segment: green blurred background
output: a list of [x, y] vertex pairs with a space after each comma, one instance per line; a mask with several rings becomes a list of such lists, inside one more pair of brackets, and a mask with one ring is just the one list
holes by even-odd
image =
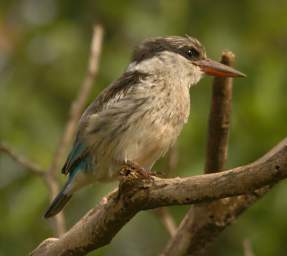
[[[254, 160], [287, 135], [286, 111], [287, 77], [287, 0], [276, 0], [270, 1], [254, 0], [232, 1], [189, 0], [167, 1], [142, 0], [132, 1], [102, 0], [75, 1], [37, 0], [0, 0], [0, 104], [1, 110], [0, 139], [42, 165], [48, 167], [68, 116], [69, 107], [85, 75], [93, 24], [100, 22], [106, 28], [99, 74], [89, 102], [106, 86], [123, 72], [129, 62], [132, 48], [143, 39], [150, 36], [179, 35], [188, 34], [198, 38], [205, 46], [210, 57], [218, 60], [223, 49], [232, 50], [237, 56], [236, 67], [248, 75], [248, 79], [237, 79], [234, 86], [233, 109], [229, 156], [227, 167], [242, 165]], [[0, 155], [0, 255], [25, 255], [44, 239], [52, 235], [52, 229], [42, 216], [48, 204], [47, 189], [40, 179], [32, 175], [5, 155]], [[249, 238], [256, 255], [286, 255], [287, 245], [287, 186], [283, 181], [248, 211], [231, 227], [226, 230], [211, 248], [211, 255], [243, 255], [242, 241]], [[177, 144], [179, 159], [177, 171], [174, 175], [186, 176], [200, 173], [204, 165], [207, 123], [210, 101], [211, 78], [204, 78], [198, 87], [191, 89], [192, 109], [191, 117]], [[168, 240], [169, 236], [155, 215], [149, 211], [140, 213], [119, 232], [110, 245], [89, 255], [149, 256], [158, 254]], [[68, 227], [73, 224], [104, 195], [117, 184], [97, 184], [79, 192], [65, 210]], [[189, 207], [170, 207], [178, 224]], [[166, 164], [162, 161], [155, 169], [166, 169]]]

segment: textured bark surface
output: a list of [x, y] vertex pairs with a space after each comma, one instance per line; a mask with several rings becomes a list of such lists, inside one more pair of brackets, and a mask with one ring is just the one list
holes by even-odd
[[[174, 256], [189, 255], [205, 255], [209, 244], [229, 225], [245, 210], [270, 190], [271, 184], [262, 188], [246, 194], [230, 198], [226, 198], [209, 203], [198, 204], [192, 207], [187, 213], [179, 226], [175, 235], [170, 240], [164, 250], [162, 255], [170, 255]], [[232, 97], [232, 78], [215, 78], [212, 87], [212, 100], [209, 119], [207, 153], [205, 167], [205, 173], [217, 172], [223, 170], [225, 162], [227, 158], [228, 146], [228, 137], [230, 124]], [[233, 53], [227, 51], [222, 54], [221, 62], [232, 67], [235, 57]], [[263, 158], [259, 161], [264, 161]]]
[[[135, 169], [126, 169], [122, 174], [119, 190], [114, 191], [102, 200], [98, 206], [88, 212], [81, 220], [59, 239], [51, 238], [44, 241], [32, 252], [32, 255], [84, 255], [91, 251], [108, 244], [116, 234], [138, 211], [155, 208], [163, 206], [188, 204], [208, 202], [216, 199], [245, 194], [253, 194], [256, 189], [263, 188], [287, 177], [287, 138], [278, 145], [263, 157], [257, 161], [248, 165], [235, 168], [224, 172], [181, 178], [164, 179], [156, 177], [147, 178], [142, 176], [141, 172]], [[228, 209], [223, 209], [232, 213], [236, 207]], [[222, 219], [224, 223], [229, 220]]]
[[[223, 78], [215, 77], [212, 87], [212, 99], [210, 112], [209, 117], [208, 136], [206, 158], [205, 169], [205, 173], [218, 171], [224, 169], [224, 164], [227, 158], [228, 144], [229, 131], [230, 125], [230, 121], [232, 106], [232, 86], [233, 78]], [[230, 52], [224, 52], [222, 55], [221, 63], [229, 66], [233, 66], [235, 56]]]

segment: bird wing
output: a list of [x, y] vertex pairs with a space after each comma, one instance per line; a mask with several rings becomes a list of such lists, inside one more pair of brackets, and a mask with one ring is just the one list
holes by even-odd
[[88, 147], [86, 147], [84, 143], [83, 144], [79, 138], [79, 134], [78, 134], [71, 151], [70, 152], [64, 165], [62, 168], [62, 173], [66, 175], [72, 171], [77, 166], [82, 162], [80, 161], [84, 161], [88, 153]]
[[129, 90], [133, 88], [137, 84], [141, 81], [147, 78], [148, 74], [138, 71], [131, 71], [129, 72], [125, 72], [120, 78], [116, 80], [109, 86], [100, 93], [96, 99], [86, 110], [82, 116], [81, 121], [87, 116], [88, 116], [92, 113], [93, 114], [97, 113], [108, 107], [110, 105], [109, 103], [117, 102], [125, 96]]
[[[87, 156], [88, 156], [92, 146], [85, 142], [86, 129], [90, 124], [90, 116], [93, 115], [102, 114], [104, 115], [106, 111], [113, 107], [116, 103], [124, 99], [128, 95], [130, 91], [135, 89], [136, 85], [147, 78], [148, 74], [137, 71], [129, 71], [131, 72], [126, 72], [118, 79], [111, 84], [99, 94], [93, 103], [86, 109], [81, 118], [79, 124], [77, 135], [73, 146], [62, 169], [62, 173], [67, 174], [74, 170], [81, 162], [87, 160]], [[96, 124], [92, 124], [93, 126], [93, 136], [97, 131], [97, 127], [103, 126], [99, 120]]]

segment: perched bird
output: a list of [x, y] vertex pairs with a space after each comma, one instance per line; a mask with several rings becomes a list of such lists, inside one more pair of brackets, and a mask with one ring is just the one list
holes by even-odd
[[146, 170], [150, 170], [156, 161], [167, 152], [170, 147], [174, 144], [189, 116], [190, 108], [190, 100], [189, 89], [198, 83], [204, 73], [210, 75], [221, 77], [244, 77], [245, 75], [234, 69], [207, 58], [205, 50], [198, 40], [190, 37], [171, 36], [167, 37], [159, 37], [146, 40], [135, 49], [131, 62], [122, 76], [113, 82], [99, 94], [95, 100], [84, 112], [79, 122], [78, 130], [73, 147], [61, 171], [68, 176], [68, 180], [62, 190], [52, 203], [45, 214], [46, 218], [53, 216], [60, 212], [75, 191], [96, 181], [102, 181], [116, 178], [122, 165], [128, 161], [135, 163]]

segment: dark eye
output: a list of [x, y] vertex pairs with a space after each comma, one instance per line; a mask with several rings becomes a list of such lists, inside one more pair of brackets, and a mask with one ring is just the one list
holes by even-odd
[[192, 48], [190, 49], [188, 49], [186, 53], [188, 57], [192, 59], [196, 59], [199, 58], [200, 54], [196, 49]]

